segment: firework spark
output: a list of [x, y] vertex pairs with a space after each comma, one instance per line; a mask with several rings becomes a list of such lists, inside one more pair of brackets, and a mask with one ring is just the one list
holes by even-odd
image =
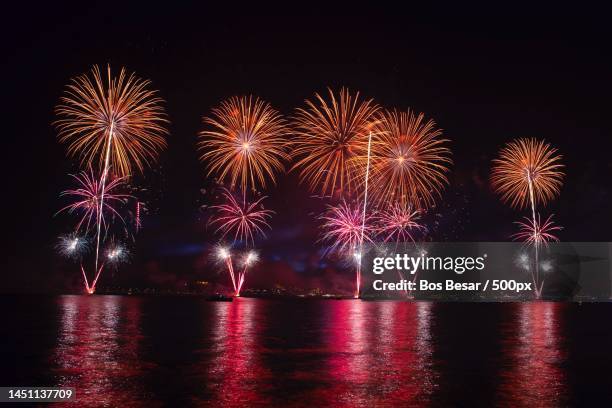
[[558, 242], [558, 238], [554, 233], [563, 229], [561, 226], [556, 225], [552, 219], [552, 215], [547, 218], [544, 223], [541, 222], [539, 213], [537, 217], [535, 224], [532, 218], [525, 217], [523, 222], [515, 222], [519, 227], [520, 231], [512, 236], [515, 240], [525, 241], [525, 243], [537, 246], [546, 245], [551, 241]]
[[136, 202], [135, 215], [135, 227], [137, 233], [141, 228], [142, 227], [141, 220], [141, 202], [139, 201]]
[[56, 112], [60, 118], [55, 123], [59, 132], [59, 140], [68, 145], [68, 155], [79, 156], [82, 163], [92, 167], [97, 163], [102, 171], [108, 168], [107, 162], [112, 163], [113, 171], [118, 175], [128, 177], [132, 175], [134, 166], [140, 171], [157, 157], [157, 153], [167, 145], [164, 137], [167, 133], [165, 128], [166, 120], [161, 98], [156, 96], [156, 92], [148, 89], [150, 81], [137, 78], [134, 74], [127, 75], [125, 69], [121, 69], [118, 77], [113, 77], [109, 65], [104, 76], [98, 66], [94, 66], [89, 74], [84, 74], [72, 79], [72, 83], [67, 86], [66, 93], [57, 107]]
[[228, 273], [230, 277], [235, 294], [237, 291], [237, 285], [236, 278], [233, 267], [231, 252], [229, 248], [221, 245], [218, 245], [215, 249], [214, 253], [218, 261], [222, 262], [226, 265]]
[[408, 205], [396, 203], [388, 209], [381, 211], [374, 215], [375, 232], [380, 235], [385, 242], [394, 241], [397, 243], [410, 241], [415, 242], [414, 235], [417, 232], [421, 232], [426, 231], [426, 227], [419, 223], [420, 213], [418, 210], [414, 210]]
[[509, 202], [512, 207], [522, 209], [531, 204], [533, 211], [537, 204], [545, 204], [557, 196], [560, 190], [564, 174], [561, 170], [564, 166], [559, 162], [563, 156], [556, 154], [557, 150], [543, 141], [532, 138], [530, 139], [520, 139], [510, 142], [501, 150], [499, 159], [495, 159], [491, 179], [493, 187], [500, 195], [503, 201]]
[[220, 181], [229, 179], [232, 187], [238, 185], [245, 193], [248, 187], [255, 190], [259, 187], [264, 188], [268, 179], [275, 183], [275, 174], [284, 170], [284, 161], [288, 159], [286, 135], [288, 131], [286, 123], [279, 113], [267, 103], [257, 98], [249, 97], [233, 97], [221, 103], [220, 107], [213, 109], [213, 117], [204, 117], [203, 122], [211, 128], [200, 132], [198, 145], [201, 152], [200, 160], [208, 162], [208, 174], [217, 174]]
[[[362, 242], [372, 242], [372, 229], [370, 223], [370, 218], [366, 213], [366, 221], [363, 223], [363, 213], [361, 207], [349, 205], [346, 201], [342, 201], [339, 205], [329, 206], [327, 210], [320, 218], [323, 222], [322, 226], [323, 232], [322, 241], [330, 245], [330, 251], [346, 254], [353, 256], [359, 252]], [[362, 236], [362, 226], [363, 228], [363, 239]]]
[[[124, 220], [115, 207], [124, 203], [133, 196], [116, 192], [125, 186], [125, 178], [120, 177], [112, 179], [106, 186], [105, 201], [102, 207], [100, 207], [101, 197], [101, 182], [93, 176], [93, 171], [88, 172], [83, 172], [72, 176], [76, 182], [76, 188], [63, 191], [60, 195], [71, 198], [74, 202], [60, 209], [58, 213], [65, 211], [69, 213], [75, 213], [80, 215], [80, 220], [75, 229], [78, 233], [82, 228], [86, 234], [89, 230], [91, 225], [95, 223], [99, 216], [102, 224], [106, 229], [105, 213], [115, 216], [124, 222]], [[99, 214], [100, 209], [102, 209], [101, 213]]]
[[[434, 205], [436, 198], [440, 197], [442, 188], [447, 184], [448, 165], [452, 162], [450, 158], [450, 151], [446, 146], [448, 139], [442, 138], [442, 131], [437, 129], [434, 120], [425, 120], [423, 113], [417, 114], [409, 110], [407, 112], [389, 111], [379, 112], [372, 127], [371, 180], [371, 200], [374, 205], [385, 205], [390, 202], [397, 202], [403, 205], [410, 205], [418, 209], [428, 208]], [[367, 159], [364, 154], [355, 158], [358, 165]]]
[[236, 296], [240, 296], [240, 294], [248, 268], [256, 263], [259, 259], [258, 254], [254, 251], [249, 251], [244, 257], [242, 261], [243, 269], [239, 276], [238, 283], [235, 294]]
[[107, 248], [106, 253], [106, 259], [107, 263], [112, 264], [117, 264], [125, 262], [129, 259], [129, 252], [122, 244], [118, 243], [111, 243], [111, 245]]
[[362, 169], [356, 166], [354, 158], [364, 152], [374, 116], [379, 108], [372, 100], [361, 100], [358, 92], [352, 95], [349, 90], [344, 88], [337, 94], [328, 88], [329, 100], [315, 93], [315, 101], [306, 100], [306, 108], [298, 108], [294, 121], [295, 147], [293, 154], [297, 159], [292, 169], [299, 169], [300, 181], [307, 183], [311, 191], [319, 191], [324, 195], [334, 195], [337, 190], [342, 194], [345, 190], [349, 192], [357, 174], [363, 174]]
[[82, 257], [83, 254], [87, 252], [88, 248], [89, 248], [87, 238], [82, 236], [79, 236], [75, 233], [66, 235], [60, 236], [56, 248], [60, 254], [68, 258], [78, 259]]
[[255, 236], [260, 235], [265, 236], [265, 230], [270, 228], [268, 221], [274, 212], [263, 208], [262, 203], [266, 196], [262, 197], [251, 203], [245, 201], [239, 202], [228, 189], [223, 189], [223, 195], [226, 200], [224, 204], [211, 207], [216, 211], [216, 215], [211, 219], [211, 224], [218, 226], [215, 232], [222, 233], [221, 239], [225, 238], [228, 234], [233, 236], [233, 241], [244, 241], [248, 246], [249, 242], [254, 245]]

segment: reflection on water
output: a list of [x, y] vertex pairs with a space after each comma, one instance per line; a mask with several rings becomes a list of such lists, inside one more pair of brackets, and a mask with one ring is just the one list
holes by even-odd
[[57, 347], [53, 356], [58, 387], [74, 387], [77, 391], [78, 401], [85, 405], [109, 405], [117, 406], [124, 405], [142, 396], [139, 376], [143, 374], [144, 368], [139, 360], [138, 349], [141, 336], [139, 329], [140, 309], [140, 301], [123, 302], [123, 298], [115, 296], [94, 297], [76, 296], [65, 296], [60, 299], [61, 316]]
[[329, 358], [327, 363], [331, 377], [330, 386], [319, 396], [330, 405], [342, 405], [347, 406], [407, 402], [422, 404], [427, 402], [433, 390], [434, 375], [431, 362], [430, 303], [376, 302], [372, 303], [348, 301], [335, 303], [331, 306], [330, 317], [326, 329]]
[[559, 406], [568, 405], [564, 397], [566, 388], [565, 375], [562, 365], [566, 358], [566, 352], [563, 347], [561, 322], [559, 317], [565, 305], [560, 303], [538, 302], [514, 304], [514, 312], [508, 324], [508, 330], [505, 334], [503, 354], [507, 356], [508, 364], [507, 369], [501, 373], [500, 396], [501, 401], [513, 401], [514, 406]]
[[250, 404], [267, 402], [260, 392], [263, 386], [268, 380], [266, 370], [260, 360], [261, 348], [257, 341], [260, 330], [259, 326], [261, 317], [259, 313], [260, 303], [251, 299], [238, 299], [233, 302], [217, 302], [205, 305], [214, 309], [215, 324], [211, 327], [213, 344], [210, 351], [210, 361], [205, 361], [202, 369], [205, 374], [201, 380], [212, 390], [212, 398], [195, 400], [201, 403], [208, 401], [219, 406], [234, 406], [242, 404], [249, 400]]
[[[608, 305], [584, 306], [540, 302], [519, 304], [447, 304], [412, 302], [315, 301], [283, 301], [239, 299], [233, 302], [207, 302], [198, 298], [147, 298], [103, 296], [62, 296], [44, 304], [20, 298], [17, 305], [0, 304], [14, 312], [9, 323], [0, 329], [6, 345], [1, 350], [5, 365], [17, 368], [3, 372], [2, 384], [75, 387], [80, 406], [229, 406], [260, 405], [283, 406], [494, 406], [567, 406], [586, 399], [591, 395], [606, 396], [612, 384], [608, 371], [612, 358], [604, 345], [612, 343], [612, 328], [600, 322], [612, 310]], [[599, 364], [601, 371], [590, 369]]]

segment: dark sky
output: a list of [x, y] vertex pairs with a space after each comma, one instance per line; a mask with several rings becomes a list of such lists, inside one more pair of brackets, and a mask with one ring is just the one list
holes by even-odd
[[[68, 174], [78, 169], [58, 143], [52, 125], [54, 109], [68, 79], [89, 69], [93, 63], [123, 66], [150, 80], [166, 101], [171, 124], [167, 150], [162, 154], [159, 165], [137, 182], [147, 188], [153, 212], [145, 221], [145, 231], [138, 237], [131, 264], [114, 273], [115, 283], [174, 285], [185, 280], [214, 277], [204, 251], [215, 239], [206, 231], [197, 207], [207, 202], [199, 190], [208, 184], [194, 148], [202, 116], [226, 97], [252, 93], [268, 101], [287, 116], [315, 92], [347, 85], [387, 107], [412, 108], [433, 117], [451, 141], [454, 162], [449, 186], [440, 205], [427, 219], [437, 223], [432, 240], [507, 240], [522, 213], [502, 205], [492, 193], [487, 182], [491, 160], [504, 143], [516, 137], [533, 136], [552, 142], [563, 154], [567, 174], [560, 198], [546, 208], [564, 228], [560, 238], [566, 241], [606, 241], [611, 239], [610, 193], [611, 149], [610, 99], [612, 90], [610, 29], [602, 10], [500, 10], [493, 12], [458, 9], [413, 10], [383, 15], [374, 10], [367, 15], [240, 16], [230, 12], [188, 6], [119, 6], [83, 2], [78, 7], [26, 5], [4, 15], [2, 77], [3, 125], [3, 218], [6, 254], [1, 290], [51, 290], [72, 285], [79, 272], [53, 254], [57, 236], [70, 230], [70, 218], [52, 216], [62, 206], [58, 193], [70, 185]], [[288, 283], [302, 284], [305, 279], [327, 279], [317, 251], [315, 214], [323, 205], [298, 186], [295, 173], [280, 177], [279, 186], [269, 190], [269, 207], [277, 211], [269, 240], [260, 244], [266, 272], [253, 279], [266, 286], [289, 274]]]

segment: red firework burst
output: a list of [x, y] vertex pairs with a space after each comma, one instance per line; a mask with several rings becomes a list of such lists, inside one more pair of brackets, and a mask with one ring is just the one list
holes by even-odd
[[385, 242], [393, 241], [398, 242], [405, 242], [409, 241], [414, 242], [414, 233], [426, 231], [426, 227], [419, 223], [420, 213], [418, 210], [413, 210], [410, 206], [397, 203], [388, 209], [381, 211], [374, 216], [376, 234], [380, 234]]
[[562, 227], [555, 224], [552, 220], [552, 215], [548, 217], [544, 223], [541, 222], [540, 215], [538, 214], [535, 220], [525, 217], [523, 222], [515, 222], [519, 227], [520, 231], [511, 237], [515, 240], [519, 240], [532, 245], [539, 246], [543, 244], [545, 245], [550, 241], [558, 242], [559, 239], [553, 232], [562, 230]]
[[89, 230], [90, 226], [95, 224], [99, 214], [102, 224], [106, 229], [106, 222], [104, 217], [104, 213], [110, 214], [117, 217], [124, 222], [122, 217], [114, 207], [123, 204], [132, 196], [120, 193], [116, 191], [125, 186], [125, 177], [121, 177], [115, 178], [106, 184], [102, 209], [100, 209], [102, 190], [101, 181], [93, 176], [93, 171], [88, 172], [83, 171], [76, 175], [71, 175], [75, 180], [77, 184], [76, 188], [63, 191], [60, 195], [69, 197], [76, 201], [59, 210], [58, 213], [65, 211], [69, 213], [76, 213], [80, 215], [80, 219], [74, 231], [79, 231], [82, 227], [87, 233]]
[[259, 234], [265, 237], [265, 229], [270, 229], [268, 222], [274, 211], [264, 209], [262, 203], [266, 196], [262, 197], [255, 201], [250, 203], [245, 200], [241, 202], [236, 199], [229, 190], [223, 189], [223, 197], [227, 200], [224, 204], [212, 207], [216, 211], [216, 215], [211, 219], [210, 223], [217, 226], [216, 232], [222, 232], [221, 240], [229, 234], [234, 234], [233, 241], [244, 241], [248, 246], [249, 242], [254, 245], [255, 236]]
[[320, 218], [323, 222], [322, 228], [324, 232], [322, 237], [322, 241], [330, 244], [330, 251], [345, 253], [350, 253], [355, 252], [362, 242], [372, 242], [371, 232], [373, 231], [369, 223], [369, 219], [368, 214], [364, 219], [362, 207], [356, 205], [352, 206], [343, 201], [339, 205], [333, 206], [328, 206], [328, 209]]

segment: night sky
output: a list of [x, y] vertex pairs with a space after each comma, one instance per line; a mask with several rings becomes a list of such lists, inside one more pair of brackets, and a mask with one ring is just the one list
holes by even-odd
[[[152, 210], [136, 243], [131, 263], [105, 276], [103, 284], [174, 287], [195, 279], [223, 280], [208, 259], [207, 251], [214, 240], [198, 207], [207, 203], [210, 184], [194, 148], [202, 117], [227, 96], [255, 94], [288, 116], [315, 92], [346, 86], [386, 107], [411, 108], [433, 118], [452, 142], [453, 160], [449, 185], [438, 207], [426, 218], [433, 227], [430, 239], [449, 241], [503, 241], [516, 230], [512, 223], [525, 214], [503, 205], [491, 191], [488, 181], [491, 160], [504, 143], [518, 137], [539, 137], [555, 145], [564, 157], [567, 175], [560, 197], [546, 208], [564, 228], [559, 237], [565, 241], [609, 241], [612, 237], [609, 207], [612, 135], [609, 111], [612, 92], [610, 30], [605, 13], [585, 10], [501, 10], [494, 14], [469, 10], [416, 10], [384, 16], [374, 11], [366, 15], [240, 16], [205, 8], [170, 6], [112, 6], [83, 3], [75, 8], [58, 6], [48, 9], [28, 4], [4, 15], [2, 76], [3, 130], [3, 219], [6, 254], [0, 291], [62, 291], [79, 284], [77, 267], [58, 258], [53, 249], [57, 236], [70, 230], [72, 218], [53, 215], [64, 204], [58, 193], [71, 185], [68, 174], [79, 170], [56, 139], [53, 110], [70, 78], [90, 69], [93, 64], [110, 64], [116, 69], [122, 66], [151, 81], [165, 101], [171, 123], [167, 149], [156, 166], [135, 181], [144, 188]], [[267, 286], [274, 284], [336, 287], [336, 282], [353, 276], [320, 259], [316, 217], [325, 205], [298, 185], [296, 173], [279, 176], [279, 185], [264, 192], [270, 196], [268, 207], [276, 211], [269, 239], [260, 244], [263, 261], [253, 275], [252, 285]]]

